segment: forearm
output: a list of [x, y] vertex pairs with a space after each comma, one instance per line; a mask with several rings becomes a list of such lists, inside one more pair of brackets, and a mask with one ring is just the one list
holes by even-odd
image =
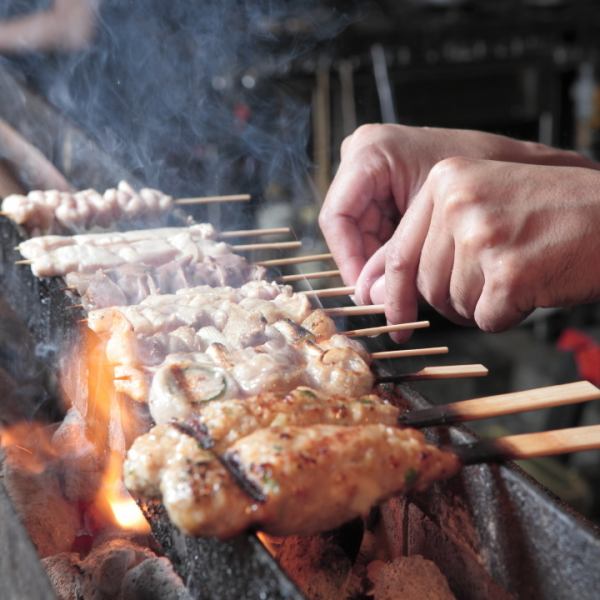
[[559, 149], [535, 142], [523, 141], [500, 135], [471, 130], [464, 130], [429, 128], [422, 128], [431, 138], [432, 148], [438, 147], [435, 151], [439, 160], [458, 155], [479, 159], [496, 160], [506, 162], [515, 162], [529, 164], [555, 166], [575, 166], [596, 169], [600, 169], [600, 164], [574, 151]]

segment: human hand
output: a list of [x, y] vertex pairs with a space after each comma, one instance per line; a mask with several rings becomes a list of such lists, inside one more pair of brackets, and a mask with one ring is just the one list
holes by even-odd
[[[439, 312], [455, 322], [475, 324], [485, 331], [499, 331], [518, 323], [534, 308], [564, 306], [600, 299], [600, 172], [593, 170], [574, 167], [549, 167], [452, 157], [440, 162], [431, 171], [388, 243], [370, 259], [360, 276], [364, 282], [385, 271], [370, 289], [370, 298], [375, 303], [385, 302], [387, 319], [391, 324], [416, 320], [418, 293]], [[396, 340], [401, 341], [409, 336], [397, 335]]]
[[[594, 167], [595, 163], [577, 154], [529, 142], [522, 142], [501, 136], [475, 131], [409, 127], [398, 125], [367, 125], [359, 128], [342, 143], [340, 166], [325, 200], [319, 219], [321, 228], [347, 285], [354, 285], [368, 259], [383, 246], [392, 234], [400, 218], [407, 210], [434, 165], [445, 158], [460, 156], [539, 164], [573, 165]], [[356, 294], [360, 301], [366, 302], [369, 298], [368, 291], [373, 281], [362, 277]], [[382, 274], [369, 271], [376, 278]]]

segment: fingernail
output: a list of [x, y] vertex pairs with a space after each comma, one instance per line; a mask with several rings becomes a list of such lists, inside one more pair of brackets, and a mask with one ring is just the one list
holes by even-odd
[[370, 289], [370, 296], [372, 304], [383, 304], [385, 300], [385, 276], [381, 276], [374, 282]]

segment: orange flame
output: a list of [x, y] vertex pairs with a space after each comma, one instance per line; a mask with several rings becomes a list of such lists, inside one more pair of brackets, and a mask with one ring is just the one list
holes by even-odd
[[120, 453], [112, 451], [109, 456], [95, 504], [98, 509], [102, 512], [103, 516], [107, 516], [107, 508], [110, 512], [111, 520], [122, 529], [142, 533], [150, 533], [150, 527], [139, 507], [128, 493], [122, 483], [122, 473], [123, 457]]
[[87, 438], [96, 446], [98, 455], [105, 458], [104, 470], [93, 505], [103, 518], [125, 530], [148, 534], [150, 528], [141, 511], [122, 483], [123, 463], [127, 442], [135, 428], [134, 419], [128, 411], [123, 397], [114, 390], [113, 381], [114, 375], [113, 368], [106, 358], [104, 342], [86, 328], [82, 334], [82, 346], [77, 351], [79, 360], [87, 369], [87, 390], [82, 390], [85, 397], [85, 417]]

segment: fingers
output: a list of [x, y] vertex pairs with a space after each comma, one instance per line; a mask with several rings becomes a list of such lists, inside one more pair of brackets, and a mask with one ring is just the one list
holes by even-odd
[[417, 278], [417, 288], [425, 300], [440, 313], [452, 320], [456, 320], [458, 316], [452, 307], [449, 289], [454, 263], [454, 241], [452, 233], [444, 216], [443, 206], [434, 201], [431, 221], [421, 254]]
[[377, 300], [373, 297], [372, 290], [373, 286], [377, 280], [383, 276], [385, 271], [385, 261], [386, 259], [385, 246], [381, 246], [369, 259], [362, 270], [357, 280], [355, 288], [355, 294], [357, 301], [363, 304], [372, 303], [383, 303], [384, 299]]
[[393, 196], [392, 178], [398, 178], [382, 145], [377, 142], [377, 128], [363, 127], [345, 140], [342, 146], [342, 159], [337, 173], [328, 192], [319, 216], [319, 223], [326, 241], [341, 272], [342, 278], [347, 285], [354, 285], [367, 260], [382, 244], [393, 229], [397, 220], [397, 211]]
[[[422, 250], [430, 225], [432, 213], [432, 202], [425, 185], [408, 210], [386, 247], [385, 278], [385, 300], [386, 318], [390, 324], [394, 324], [416, 320], [418, 297], [416, 280]], [[409, 337], [409, 333], [402, 332], [393, 336], [396, 342], [403, 341]]]

